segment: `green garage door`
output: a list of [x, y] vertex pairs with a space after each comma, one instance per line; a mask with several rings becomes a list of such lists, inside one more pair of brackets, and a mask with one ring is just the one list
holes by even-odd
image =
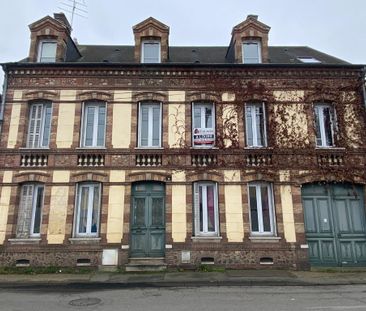
[[366, 237], [365, 210], [363, 196], [363, 187], [350, 184], [307, 184], [302, 187], [302, 197], [305, 219], [305, 228], [307, 241], [309, 248], [309, 257], [311, 265], [334, 266], [366, 266]]

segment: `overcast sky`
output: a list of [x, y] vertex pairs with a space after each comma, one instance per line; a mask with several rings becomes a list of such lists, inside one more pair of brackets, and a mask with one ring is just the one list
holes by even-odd
[[[308, 46], [355, 64], [366, 64], [366, 0], [223, 0], [77, 0], [87, 4], [87, 19], [75, 16], [72, 37], [77, 38], [80, 44], [133, 45], [132, 26], [150, 16], [154, 17], [170, 27], [170, 45], [183, 45], [228, 46], [232, 28], [245, 19], [248, 14], [255, 14], [259, 16], [259, 20], [271, 27], [268, 44], [276, 46], [291, 45]], [[70, 0], [0, 0], [0, 63], [16, 61], [28, 56], [30, 40], [29, 24], [45, 16], [61, 11], [62, 3], [69, 3]], [[0, 69], [0, 86], [3, 74]], [[71, 14], [65, 12], [69, 19]]]

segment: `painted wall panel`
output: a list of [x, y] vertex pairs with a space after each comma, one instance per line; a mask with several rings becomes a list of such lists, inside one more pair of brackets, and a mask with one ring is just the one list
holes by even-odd
[[120, 243], [123, 236], [123, 224], [124, 208], [124, 204], [125, 186], [110, 186], [109, 191], [108, 211], [107, 228], [107, 235], [106, 233], [108, 243]]

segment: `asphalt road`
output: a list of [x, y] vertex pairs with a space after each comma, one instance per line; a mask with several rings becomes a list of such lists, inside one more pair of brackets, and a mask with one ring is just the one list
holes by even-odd
[[348, 286], [317, 286], [313, 287], [291, 286], [281, 287], [277, 286], [259, 287], [221, 287], [173, 288], [140, 288], [108, 289], [98, 288], [92, 290], [64, 288], [44, 288], [40, 289], [36, 287], [24, 288], [0, 289], [0, 311], [44, 311], [74, 310], [133, 311], [137, 310], [156, 311], [173, 311], [187, 310], [214, 311], [232, 310], [249, 311], [288, 311], [300, 311], [304, 310], [311, 311], [366, 311], [366, 285], [350, 285]]

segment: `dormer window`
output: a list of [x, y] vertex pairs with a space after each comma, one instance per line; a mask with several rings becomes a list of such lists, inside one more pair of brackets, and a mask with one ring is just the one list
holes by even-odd
[[154, 40], [146, 40], [142, 42], [142, 46], [141, 61], [143, 63], [159, 63], [161, 62], [160, 53], [160, 41]]
[[246, 64], [257, 63], [261, 63], [261, 45], [259, 41], [255, 41], [249, 40], [251, 41], [244, 41], [242, 47], [243, 59], [243, 63]]
[[56, 62], [56, 57], [57, 43], [56, 41], [48, 40], [44, 40], [39, 43], [38, 63], [39, 62]]

